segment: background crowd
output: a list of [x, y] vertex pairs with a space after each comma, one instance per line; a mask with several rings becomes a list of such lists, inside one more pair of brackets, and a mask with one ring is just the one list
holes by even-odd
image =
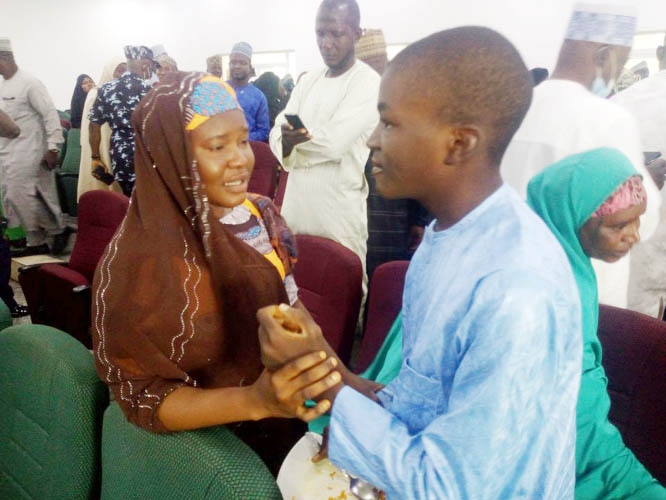
[[[93, 287], [92, 332], [97, 370], [130, 422], [157, 434], [229, 424], [275, 473], [304, 430], [300, 424], [330, 412], [330, 437], [323, 450], [336, 465], [371, 482], [394, 498], [572, 498], [666, 498], [666, 492], [635, 457], [608, 418], [609, 398], [597, 330], [599, 302], [659, 316], [666, 291], [661, 193], [666, 175], [663, 72], [647, 77], [642, 67], [632, 69], [618, 88], [636, 31], [636, 10], [622, 6], [580, 4], [574, 9], [553, 72], [530, 71], [508, 39], [488, 28], [464, 27], [438, 32], [410, 45], [389, 63], [382, 30], [361, 28], [361, 13], [355, 0], [324, 0], [316, 13], [315, 34], [323, 65], [298, 76], [254, 73], [252, 44], [241, 40], [231, 46], [227, 81], [222, 80], [222, 56], [201, 57], [207, 71], [182, 72], [163, 46], [126, 45], [122, 57], [109, 61], [97, 82], [85, 73], [77, 77], [68, 114], [58, 114], [42, 82], [19, 68], [20, 52], [8, 38], [0, 38], [0, 184], [8, 238], [16, 254], [63, 253], [74, 226], [63, 216], [54, 170], [68, 161], [78, 165], [78, 196], [92, 189], [116, 190], [131, 199], [129, 211], [100, 262]], [[333, 351], [300, 299], [292, 268], [298, 265], [294, 234], [330, 239], [357, 255], [363, 270], [363, 294], [376, 267], [386, 261], [411, 259], [403, 296], [403, 308], [384, 347], [398, 353], [390, 359], [395, 378], [377, 383], [353, 374]], [[288, 177], [281, 205], [247, 192], [254, 165], [253, 142], [266, 144]], [[3, 297], [16, 317], [28, 312], [9, 297]], [[660, 68], [666, 67], [666, 50], [657, 47]]]

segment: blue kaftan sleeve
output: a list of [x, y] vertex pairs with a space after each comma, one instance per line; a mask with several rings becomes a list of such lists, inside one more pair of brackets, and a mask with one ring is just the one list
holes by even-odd
[[269, 112], [266, 98], [260, 90], [257, 94], [257, 108], [254, 127], [249, 136], [250, 140], [254, 140], [267, 142], [270, 131], [270, 123]]
[[333, 405], [328, 455], [336, 465], [371, 482], [385, 491], [389, 499], [408, 499], [573, 498], [575, 431], [575, 409], [581, 369], [581, 348], [579, 312], [569, 299], [557, 297], [549, 283], [529, 273], [516, 273], [510, 275], [499, 273], [486, 278], [476, 287], [467, 312], [452, 331], [411, 332], [414, 343], [427, 343], [430, 335], [455, 335], [456, 367], [441, 366], [441, 373], [453, 373], [450, 386], [445, 389], [437, 374], [424, 373], [422, 360], [407, 356], [397, 379], [384, 390], [385, 409], [346, 386], [338, 395]]

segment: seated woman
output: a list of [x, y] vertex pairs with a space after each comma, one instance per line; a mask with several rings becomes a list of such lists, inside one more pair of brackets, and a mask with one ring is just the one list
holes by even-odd
[[[226, 424], [258, 453], [273, 472], [303, 430], [298, 421], [272, 417], [298, 417], [306, 422], [326, 412], [331, 405], [325, 399], [309, 410], [302, 404], [340, 382], [337, 359], [318, 350], [271, 373], [262, 367], [255, 314], [261, 306], [282, 302], [296, 303], [296, 286], [290, 271], [295, 260], [293, 236], [269, 199], [246, 193], [254, 162], [246, 120], [231, 88], [215, 76], [175, 72], [145, 97], [132, 116], [136, 135], [135, 167], [137, 180], [128, 214], [100, 261], [94, 281], [93, 334], [96, 364], [100, 378], [110, 386], [118, 403], [131, 422], [152, 432], [177, 431]], [[273, 388], [276, 384], [284, 389], [277, 395]], [[303, 376], [293, 376], [305, 368]]]
[[627, 254], [633, 245], [639, 241], [639, 218], [646, 209], [646, 195], [640, 178], [629, 160], [616, 149], [602, 148], [571, 156], [545, 169], [532, 179], [528, 187], [528, 203], [547, 224], [565, 249], [575, 275], [581, 298], [583, 335], [583, 369], [577, 408], [576, 483], [575, 498], [588, 499], [625, 498], [648, 499], [666, 499], [666, 492], [638, 461], [633, 454], [624, 444], [618, 430], [608, 419], [610, 400], [607, 390], [607, 381], [602, 364], [601, 347], [597, 334], [598, 318], [598, 302], [596, 278], [590, 260], [594, 258], [613, 263]]

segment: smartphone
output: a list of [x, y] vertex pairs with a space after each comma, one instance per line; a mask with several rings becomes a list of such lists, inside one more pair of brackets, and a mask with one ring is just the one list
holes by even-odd
[[93, 177], [107, 185], [111, 185], [115, 179], [113, 175], [109, 173], [99, 164], [92, 172]]
[[290, 125], [296, 130], [301, 129], [306, 129], [307, 131], [307, 128], [303, 123], [299, 116], [296, 114], [285, 114], [285, 117]]
[[643, 152], [644, 160], [644, 165], [648, 165], [649, 164], [656, 159], [662, 156], [660, 152]]

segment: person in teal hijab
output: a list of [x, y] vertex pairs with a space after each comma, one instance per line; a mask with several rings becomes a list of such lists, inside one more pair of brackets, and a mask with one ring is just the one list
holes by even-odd
[[607, 379], [602, 365], [601, 346], [597, 336], [598, 316], [598, 302], [596, 278], [590, 259], [596, 258], [609, 262], [616, 261], [628, 253], [631, 247], [639, 241], [639, 218], [646, 209], [646, 195], [638, 174], [627, 157], [617, 150], [609, 148], [601, 148], [568, 157], [546, 168], [531, 180], [528, 187], [527, 202], [552, 230], [566, 252], [572, 267], [580, 293], [583, 331], [583, 368], [577, 410], [576, 480], [575, 495], [577, 499], [666, 499], [666, 491], [648, 472], [624, 444], [618, 430], [608, 419], [610, 400], [607, 390]]

